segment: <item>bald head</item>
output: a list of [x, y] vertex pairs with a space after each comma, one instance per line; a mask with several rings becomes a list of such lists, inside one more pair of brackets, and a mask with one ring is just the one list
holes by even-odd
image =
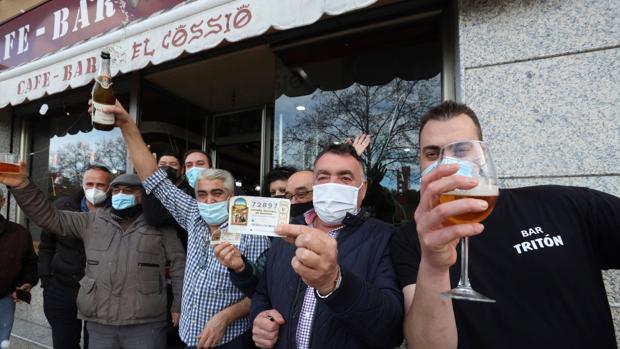
[[312, 195], [313, 175], [313, 171], [298, 171], [291, 175], [288, 179], [286, 187], [286, 196], [290, 199], [292, 204], [312, 202], [313, 197]]

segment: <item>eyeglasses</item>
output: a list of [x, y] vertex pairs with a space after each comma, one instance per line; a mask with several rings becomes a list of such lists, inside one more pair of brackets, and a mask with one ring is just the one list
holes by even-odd
[[302, 189], [298, 189], [297, 191], [296, 189], [294, 194], [288, 193], [287, 193], [283, 196], [287, 199], [292, 200], [292, 198], [297, 197], [297, 199], [304, 199], [308, 194], [312, 192], [312, 190]]

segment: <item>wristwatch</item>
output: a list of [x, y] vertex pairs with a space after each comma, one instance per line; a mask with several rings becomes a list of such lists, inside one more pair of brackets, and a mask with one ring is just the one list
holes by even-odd
[[327, 294], [325, 295], [321, 295], [315, 288], [315, 292], [316, 296], [322, 299], [325, 299], [332, 295], [340, 286], [342, 281], [342, 274], [340, 269], [339, 267], [338, 273], [338, 277], [335, 283], [335, 285], [334, 289]]

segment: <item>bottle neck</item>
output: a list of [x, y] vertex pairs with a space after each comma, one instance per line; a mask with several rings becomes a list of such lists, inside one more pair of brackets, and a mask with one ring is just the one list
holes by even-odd
[[110, 59], [106, 59], [102, 58], [100, 62], [98, 73], [98, 76], [104, 76], [111, 77], [110, 66]]

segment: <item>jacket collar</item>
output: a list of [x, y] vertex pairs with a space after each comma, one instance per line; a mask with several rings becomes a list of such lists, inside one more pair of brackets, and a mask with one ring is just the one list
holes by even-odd
[[[356, 227], [361, 225], [369, 218], [369, 214], [364, 208], [360, 208], [356, 214], [347, 213], [341, 224], [345, 227]], [[308, 220], [310, 220], [310, 223], [314, 221], [314, 219], [318, 218], [314, 209], [312, 209], [302, 215], [293, 218], [292, 224], [298, 224], [309, 225]]]
[[[115, 215], [110, 211], [112, 211], [111, 207], [104, 207], [106, 208], [101, 208], [97, 210], [95, 214], [105, 221], [117, 226], [120, 228], [121, 226], [118, 221], [114, 217]], [[139, 215], [136, 216], [134, 220], [130, 226], [132, 226], [136, 229], [147, 224], [146, 221], [142, 210]]]

